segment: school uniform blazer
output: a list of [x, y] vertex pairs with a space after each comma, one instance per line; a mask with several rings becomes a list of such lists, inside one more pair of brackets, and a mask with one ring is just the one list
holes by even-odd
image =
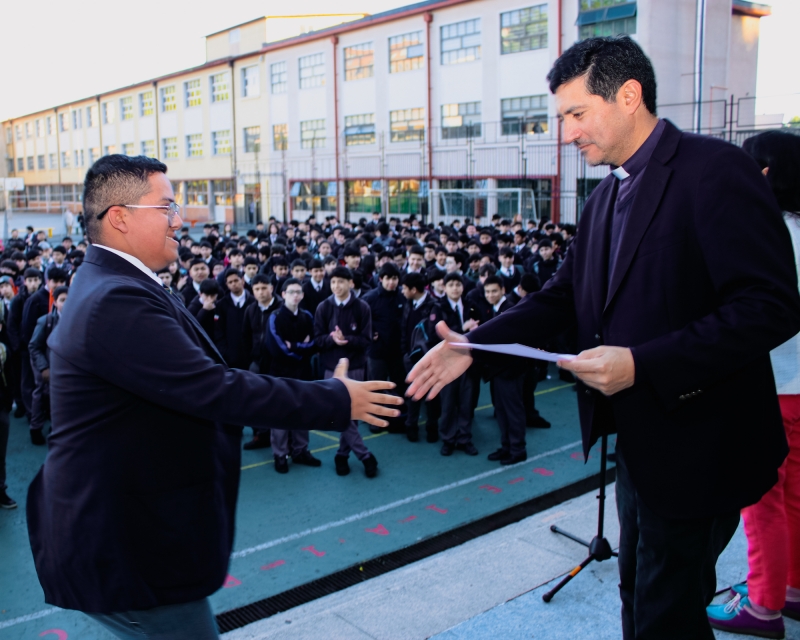
[[788, 452], [768, 352], [800, 331], [800, 304], [791, 241], [777, 204], [756, 164], [741, 149], [717, 139], [683, 133], [668, 122], [643, 175], [620, 242], [613, 278], [608, 278], [609, 224], [615, 176], [606, 177], [587, 200], [578, 234], [562, 266], [541, 291], [527, 296], [515, 307], [467, 335], [475, 343], [520, 343], [538, 347], [576, 323], [578, 352], [601, 345], [630, 347], [635, 361], [635, 384], [609, 398], [579, 383], [577, 393], [585, 454], [601, 434], [618, 431], [618, 442], [638, 491], [648, 507], [667, 517], [702, 517], [731, 512], [756, 502], [777, 480], [777, 469]]
[[350, 422], [350, 402], [345, 386], [340, 381], [308, 382], [277, 379], [229, 368], [206, 333], [181, 302], [124, 259], [103, 249], [90, 247], [58, 325], [48, 341], [51, 353], [52, 430], [47, 458], [29, 489], [27, 508], [28, 528], [36, 569], [48, 603], [63, 608], [94, 612], [137, 610], [196, 600], [210, 595], [224, 583], [234, 538], [234, 517], [239, 478], [242, 426], [344, 430]]

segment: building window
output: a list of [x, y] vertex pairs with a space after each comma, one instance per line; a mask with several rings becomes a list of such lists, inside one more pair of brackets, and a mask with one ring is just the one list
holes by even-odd
[[27, 170], [29, 171], [33, 171], [34, 169], [34, 157], [32, 156], [28, 156], [26, 160], [27, 160]]
[[32, 136], [32, 127], [30, 122], [25, 122], [24, 126], [25, 128], [25, 137], [27, 138], [31, 138]]
[[212, 103], [220, 102], [229, 100], [230, 95], [229, 90], [229, 86], [228, 73], [226, 72], [215, 74], [210, 76], [211, 90], [211, 99]]
[[636, 34], [636, 24], [637, 4], [628, 0], [581, 0], [577, 24], [579, 28], [579, 40], [599, 36], [611, 36], [623, 34]]
[[88, 150], [89, 162], [90, 166], [99, 159], [100, 155], [100, 151], [99, 147], [93, 147]]
[[447, 139], [471, 137], [481, 137], [481, 102], [466, 103], [442, 105], [442, 138]]
[[45, 155], [42, 154], [37, 156], [37, 169], [42, 170], [46, 169], [45, 159]]
[[72, 123], [73, 129], [78, 129], [82, 128], [82, 112], [79, 110], [73, 110], [72, 113]]
[[61, 159], [61, 164], [62, 168], [69, 168], [70, 164], [70, 160], [69, 153], [70, 152], [65, 151], [61, 152], [61, 154], [62, 158]]
[[389, 38], [390, 73], [398, 73], [418, 69], [422, 67], [424, 55], [424, 46], [422, 42], [422, 31], [418, 31]]
[[47, 135], [52, 135], [54, 132], [54, 125], [53, 116], [47, 116], [46, 121], [46, 127]]
[[6, 158], [7, 172], [9, 174], [13, 175], [14, 173], [14, 162], [12, 158]]
[[24, 158], [19, 157], [21, 158], [17, 158], [17, 171], [21, 172], [24, 171]]
[[6, 144], [12, 144], [13, 140], [13, 136], [12, 129], [11, 127], [5, 127], [5, 132]]
[[293, 210], [307, 211], [311, 212], [322, 211], [336, 211], [336, 181], [317, 181], [313, 182], [293, 182], [290, 189], [291, 205]]
[[55, 153], [51, 153], [49, 154], [48, 155], [48, 159], [49, 169], [54, 170], [58, 168], [57, 161], [57, 154]]
[[242, 97], [254, 97], [260, 95], [259, 78], [259, 68], [257, 64], [252, 66], [244, 67], [242, 70]]
[[[40, 138], [44, 136], [44, 131], [43, 124], [41, 119], [37, 119], [35, 122], [35, 127], [36, 137]], [[10, 128], [7, 131], [7, 142], [9, 143], [11, 142], [10, 135]]]
[[481, 59], [480, 18], [447, 25], [441, 27], [441, 64], [458, 64]]
[[418, 215], [427, 210], [428, 194], [428, 182], [417, 180], [388, 180], [388, 205], [389, 213], [415, 214]]
[[214, 156], [225, 155], [231, 155], [231, 141], [230, 130], [223, 130], [221, 131], [212, 132], [212, 152]]
[[133, 156], [134, 152], [134, 143], [123, 143], [121, 146], [121, 151], [122, 155]]
[[260, 151], [260, 126], [244, 127], [244, 142], [245, 152], [250, 153], [256, 153]]
[[288, 124], [279, 124], [277, 125], [273, 125], [273, 149], [277, 151], [283, 151], [288, 149]]
[[141, 142], [141, 155], [148, 157], [156, 157], [155, 140], [147, 140]]
[[374, 120], [374, 114], [361, 114], [363, 115], [345, 116], [345, 127], [344, 131], [346, 146], [370, 144], [374, 144], [376, 139], [375, 125]]
[[425, 122], [425, 108], [412, 108], [402, 110], [390, 111], [390, 138], [391, 142], [402, 142], [423, 140], [424, 136]]
[[234, 191], [233, 180], [211, 180], [211, 186], [213, 197], [213, 202], [215, 205], [226, 206], [231, 206], [233, 202], [233, 197]]
[[501, 13], [501, 54], [508, 54], [538, 49], [548, 48], [548, 21], [547, 4]]
[[116, 145], [105, 145], [104, 148], [104, 156], [112, 155], [117, 153], [117, 150]]
[[115, 121], [115, 106], [114, 102], [108, 102], [103, 103], [103, 120], [104, 124], [113, 124]]
[[197, 180], [195, 181], [186, 181], [186, 204], [192, 206], [208, 206], [208, 181], [204, 180]]
[[86, 119], [87, 127], [91, 128], [97, 125], [97, 105], [91, 105], [86, 108]]
[[345, 182], [345, 193], [346, 211], [354, 213], [364, 213], [381, 212], [381, 203], [382, 181], [378, 180], [353, 180]]
[[324, 53], [320, 53], [299, 58], [299, 66], [300, 88], [303, 89], [324, 86], [325, 82], [325, 66]]
[[325, 119], [317, 119], [319, 120], [300, 121], [301, 137], [301, 148], [319, 148], [325, 146]]
[[74, 167], [83, 167], [85, 158], [83, 149], [73, 151], [74, 159]]
[[133, 119], [134, 115], [133, 108], [133, 100], [132, 96], [128, 96], [120, 99], [120, 116], [122, 121], [129, 120]]
[[203, 155], [203, 143], [202, 134], [191, 134], [186, 136], [187, 148], [187, 158], [202, 157]]
[[59, 123], [59, 130], [62, 132], [68, 131], [69, 127], [68, 113], [58, 113]]
[[546, 133], [548, 129], [547, 94], [540, 95], [505, 99], [501, 100], [502, 130], [502, 135], [512, 135]]
[[139, 94], [140, 110], [140, 115], [144, 117], [153, 115], [155, 110], [154, 101], [154, 91], [147, 91]]
[[172, 85], [160, 89], [161, 99], [161, 106], [162, 112], [174, 111], [177, 109], [176, 94], [176, 87]]
[[179, 157], [178, 148], [178, 141], [177, 137], [168, 137], [163, 139], [163, 157], [166, 159], [174, 159]]
[[15, 124], [15, 130], [16, 140], [22, 140], [22, 131], [21, 127], [18, 123], [16, 126]]
[[374, 68], [374, 52], [373, 45], [371, 42], [344, 48], [345, 81], [348, 81], [372, 77]]
[[185, 107], [191, 107], [200, 106], [202, 102], [201, 87], [201, 81], [198, 77], [198, 79], [191, 80], [184, 83], [185, 101]]
[[288, 73], [287, 70], [287, 62], [283, 61], [284, 62], [278, 62], [270, 65], [271, 91], [274, 94], [282, 93], [286, 92], [287, 88]]

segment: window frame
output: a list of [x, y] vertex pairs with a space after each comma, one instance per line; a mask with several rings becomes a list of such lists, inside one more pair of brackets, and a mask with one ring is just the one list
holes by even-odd
[[[303, 56], [298, 58], [299, 82], [299, 89], [303, 90], [324, 87], [326, 83], [326, 64], [324, 51]], [[304, 74], [303, 69], [310, 69], [311, 73]], [[314, 73], [314, 71], [322, 68], [322, 73]]]
[[[307, 149], [324, 148], [326, 145], [326, 139], [325, 135], [326, 129], [326, 118], [300, 121], [300, 127], [301, 135], [300, 137], [301, 149]], [[310, 125], [313, 123], [322, 123], [322, 127], [316, 127], [312, 128], [304, 125]], [[310, 136], [305, 134], [312, 131], [315, 132]], [[322, 137], [316, 134], [320, 131], [322, 132]]]
[[[481, 17], [471, 19], [440, 26], [440, 65], [461, 64], [481, 60], [482, 34], [481, 29]], [[458, 40], [461, 46], [446, 48], [446, 42], [454, 42]], [[472, 50], [473, 58], [467, 53], [462, 56], [456, 55], [458, 52], [468, 52]], [[472, 43], [476, 35], [478, 39], [478, 44]]]
[[[343, 56], [344, 82], [353, 81], [369, 78], [374, 76], [374, 42], [371, 41], [347, 47], [343, 47]], [[363, 60], [367, 60], [369, 64], [362, 64]]]
[[[212, 156], [218, 157], [221, 156], [228, 156], [232, 154], [231, 135], [231, 129], [226, 130], [212, 131]], [[228, 138], [226, 138], [221, 134], [226, 134]]]
[[184, 108], [194, 108], [202, 106], [202, 78], [194, 78], [189, 80], [184, 81], [183, 85], [184, 91]]
[[230, 77], [228, 71], [221, 72], [209, 75], [209, 80], [211, 100], [212, 104], [229, 101], [230, 99]]
[[[288, 86], [288, 64], [286, 60], [273, 63], [270, 64], [270, 93], [274, 95], [287, 92]], [[278, 80], [276, 83], [276, 77]]]
[[[426, 124], [424, 107], [412, 108], [393, 110], [389, 111], [390, 137], [390, 142], [412, 142], [423, 141], [425, 138]], [[395, 127], [395, 123], [407, 123], [410, 125], [416, 122], [421, 122], [423, 126], [417, 127], [407, 126], [404, 128]], [[408, 115], [402, 119], [395, 117], [395, 114]], [[415, 114], [418, 110], [419, 114]], [[413, 117], [416, 115], [420, 117]]]
[[[242, 98], [251, 98], [260, 96], [260, 68], [258, 64], [242, 67], [241, 72], [242, 94]], [[248, 82], [248, 71], [253, 71], [250, 81], [254, 79], [254, 82]]]
[[[420, 69], [424, 67], [424, 59], [425, 53], [423, 37], [423, 31], [419, 30], [394, 36], [388, 38], [389, 64], [389, 73], [401, 73]], [[419, 55], [409, 56], [407, 51], [418, 46], [420, 51]], [[402, 50], [405, 54], [401, 57], [395, 54]], [[393, 44], [400, 44], [405, 46], [398, 46], [393, 51]], [[412, 38], [418, 39], [412, 42]], [[400, 63], [411, 63], [401, 65]], [[406, 67], [408, 68], [400, 68], [400, 66]]]
[[[549, 19], [548, 4], [544, 3], [500, 13], [500, 55], [507, 55], [529, 51], [548, 49], [548, 39]], [[521, 21], [525, 12], [532, 14], [534, 10], [538, 11], [540, 16], [544, 13], [544, 20], [530, 20], [526, 22]], [[538, 46], [519, 47], [516, 51], [510, 46], [506, 47], [506, 43], [521, 42], [527, 41], [531, 46], [537, 37]], [[524, 33], [520, 36], [512, 37], [504, 35], [504, 31], [510, 30], [515, 27], [522, 27]], [[528, 33], [528, 25], [540, 25], [544, 25], [543, 30], [539, 30], [535, 33]], [[511, 23], [515, 15], [519, 16], [520, 21], [515, 24]], [[507, 19], [510, 23], [505, 24]]]

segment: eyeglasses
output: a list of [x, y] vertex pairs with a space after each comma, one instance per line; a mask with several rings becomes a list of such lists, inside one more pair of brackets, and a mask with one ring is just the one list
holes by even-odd
[[284, 293], [288, 295], [302, 295], [302, 290], [295, 289], [293, 290], [286, 290]]
[[100, 220], [109, 210], [115, 206], [137, 209], [162, 209], [167, 211], [168, 226], [172, 226], [173, 223], [176, 216], [180, 215], [181, 208], [177, 203], [172, 202], [168, 205], [126, 205], [122, 204], [110, 206], [97, 215], [97, 220]]

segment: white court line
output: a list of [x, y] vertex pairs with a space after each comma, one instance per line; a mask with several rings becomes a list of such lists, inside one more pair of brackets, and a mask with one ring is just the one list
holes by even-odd
[[[583, 442], [579, 440], [553, 450], [532, 457], [525, 461], [516, 464], [498, 468], [440, 487], [421, 493], [338, 520], [248, 548], [231, 554], [232, 559], [241, 558], [256, 552], [305, 537], [312, 534], [321, 532], [384, 512], [393, 508], [407, 504], [495, 475], [504, 471], [527, 465], [531, 462], [568, 450]], [[0, 629], [6, 628], [47, 616], [60, 611], [57, 607], [16, 618], [0, 623]]]
[[22, 616], [0, 623], [0, 629], [6, 628], [44, 617], [61, 611], [61, 608], [53, 608], [45, 610]]
[[314, 534], [370, 517], [403, 505], [407, 504], [495, 475], [504, 471], [526, 465], [533, 461], [573, 448], [582, 442], [579, 440], [550, 451], [534, 456], [523, 462], [512, 465], [501, 467], [467, 478], [381, 506], [358, 513], [336, 521], [331, 522], [277, 539], [260, 544], [231, 554], [232, 559], [241, 558], [256, 552], [270, 548]]

